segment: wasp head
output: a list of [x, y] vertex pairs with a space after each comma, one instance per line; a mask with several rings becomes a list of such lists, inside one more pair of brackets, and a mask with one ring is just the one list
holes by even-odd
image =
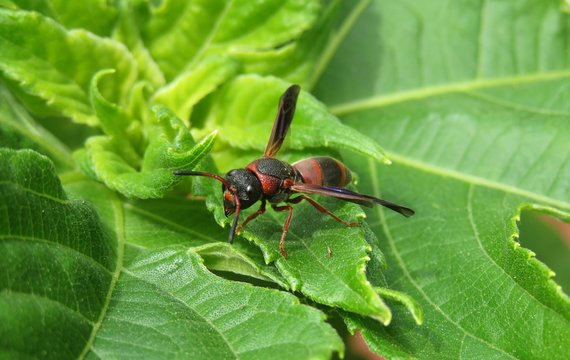
[[262, 197], [262, 193], [261, 184], [258, 178], [251, 172], [245, 169], [235, 169], [228, 172], [225, 177], [230, 186], [229, 188], [224, 185], [222, 185], [225, 216], [229, 216], [235, 212], [236, 206], [235, 196], [238, 196], [241, 208], [242, 209], [246, 209], [250, 207]]

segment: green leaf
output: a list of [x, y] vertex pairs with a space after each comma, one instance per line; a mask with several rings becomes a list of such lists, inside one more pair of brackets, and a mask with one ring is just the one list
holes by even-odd
[[148, 81], [155, 90], [165, 85], [166, 80], [163, 73], [145, 45], [141, 37], [140, 30], [137, 23], [136, 16], [138, 9], [138, 5], [144, 5], [139, 2], [129, 1], [122, 1], [118, 4], [119, 10], [118, 16], [113, 33], [113, 38], [123, 43], [129, 49], [135, 60], [140, 73], [140, 77]]
[[285, 280], [274, 267], [268, 265], [264, 266], [252, 259], [241, 250], [241, 245], [234, 246], [228, 243], [214, 243], [192, 248], [203, 260], [208, 269], [219, 271], [231, 272], [270, 282], [274, 282], [283, 288], [288, 289], [289, 287]]
[[400, 303], [406, 307], [413, 317], [415, 321], [418, 325], [422, 325], [423, 321], [423, 312], [421, 308], [417, 302], [410, 296], [405, 293], [386, 288], [380, 287], [376, 287], [375, 290], [385, 299]]
[[96, 73], [92, 78], [89, 89], [90, 101], [94, 111], [98, 118], [102, 129], [107, 135], [114, 137], [120, 137], [126, 135], [126, 130], [132, 121], [129, 115], [122, 108], [106, 99], [101, 93], [98, 87], [100, 81], [103, 76], [116, 73], [114, 69], [105, 69]]
[[[208, 269], [228, 272], [275, 283], [285, 289], [290, 288], [274, 266], [264, 264], [263, 259], [258, 249], [245, 241], [236, 241], [233, 246], [227, 244], [228, 235], [227, 230], [220, 228], [204, 204], [204, 200], [192, 199], [183, 199], [167, 197], [159, 200], [154, 199], [129, 201], [122, 204], [124, 217], [124, 234], [126, 246], [123, 263], [128, 264], [143, 251], [174, 245], [189, 246], [203, 258]], [[91, 202], [101, 214], [103, 223], [112, 227], [115, 220], [115, 213], [109, 199], [114, 197], [113, 193], [103, 185], [82, 177], [75, 173], [68, 173], [63, 178], [66, 190], [72, 198], [85, 199]]]
[[64, 0], [49, 0], [45, 1], [27, 0], [17, 0], [17, 5], [21, 10], [36, 11], [52, 18], [64, 26], [69, 29], [84, 29], [101, 36], [109, 35], [116, 17], [117, 11], [112, 5], [113, 2], [97, 0], [86, 0], [79, 2], [71, 2]]
[[292, 42], [313, 25], [320, 9], [319, 2], [314, 0], [303, 1], [289, 0], [265, 0], [253, 2], [245, 0], [230, 1], [218, 0], [201, 0], [192, 2], [165, 1], [151, 10], [150, 18], [143, 26], [143, 38], [148, 47], [169, 81], [179, 75], [189, 64], [197, 62], [210, 55], [221, 54], [239, 58], [243, 63], [254, 53], [263, 53]]
[[[218, 92], [214, 95], [213, 104], [207, 122], [206, 129], [219, 129], [219, 138], [233, 147], [240, 149], [255, 149], [261, 152], [265, 149], [277, 111], [279, 99], [288, 84], [276, 78], [266, 78], [255, 75], [244, 75], [227, 84]], [[337, 118], [331, 115], [323, 105], [306, 92], [301, 92], [299, 98], [295, 115], [286, 144], [288, 148], [299, 150], [321, 147], [327, 147], [335, 150], [346, 149], [372, 157], [380, 161], [388, 161], [379, 145], [361, 133], [339, 122]]]
[[34, 12], [0, 9], [0, 69], [5, 77], [18, 84], [24, 92], [42, 100], [48, 108], [81, 123], [96, 125], [99, 121], [94, 115], [88, 99], [88, 89], [92, 76], [99, 70], [112, 68], [118, 70], [113, 80], [105, 83], [103, 95], [113, 103], [123, 104], [137, 75], [135, 63], [132, 57], [123, 45], [112, 40], [101, 38], [82, 30], [67, 30], [51, 19]]
[[203, 98], [212, 92], [223, 83], [227, 81], [237, 73], [239, 67], [237, 62], [226, 56], [210, 56], [190, 67], [167, 86], [160, 89], [153, 95], [153, 101], [169, 107], [178, 117], [185, 120], [190, 118], [192, 108]]
[[553, 273], [518, 244], [516, 222], [522, 209], [532, 205], [567, 221], [570, 217], [570, 191], [566, 179], [570, 178], [568, 108], [570, 101], [567, 89], [569, 78], [566, 35], [569, 29], [566, 15], [559, 13], [559, 1], [483, 2], [423, 2], [411, 3], [375, 1], [370, 5], [334, 58], [317, 87], [317, 93], [343, 121], [381, 143], [394, 165], [384, 168], [367, 159], [350, 158], [347, 165], [361, 172], [361, 191], [411, 206], [417, 213], [403, 226], [398, 215], [379, 208], [369, 213], [374, 232], [380, 238], [389, 266], [385, 274], [388, 287], [408, 294], [418, 301], [424, 312], [424, 324], [419, 326], [400, 309], [394, 308], [394, 322], [387, 328], [367, 319], [350, 320], [351, 325], [360, 329], [371, 349], [388, 357], [449, 358], [564, 358], [570, 348], [570, 301], [552, 279]]
[[69, 149], [49, 132], [37, 123], [5, 87], [0, 86], [0, 147], [7, 147], [17, 149], [30, 148], [50, 156], [60, 165], [64, 167], [72, 167], [74, 166]]
[[[130, 265], [125, 271], [117, 285], [115, 296], [111, 301], [107, 315], [93, 344], [92, 354], [100, 357], [137, 356], [143, 348], [147, 356], [160, 358], [178, 356], [190, 357], [194, 359], [233, 358], [255, 359], [266, 358], [288, 359], [292, 357], [329, 359], [332, 351], [342, 352], [342, 342], [331, 327], [323, 322], [323, 315], [316, 310], [300, 304], [294, 296], [285, 293], [221, 279], [208, 272], [196, 254], [181, 247], [175, 247], [145, 254]], [[149, 327], [159, 331], [152, 337], [147, 337]], [[124, 344], [125, 333], [130, 334], [128, 347]]]
[[181, 179], [172, 174], [173, 170], [182, 169], [192, 169], [209, 153], [217, 132], [213, 132], [196, 144], [188, 130], [181, 121], [165, 108], [155, 107], [153, 111], [153, 122], [147, 125], [147, 136], [149, 140], [139, 169], [134, 166], [121, 156], [123, 143], [106, 136], [92, 137], [87, 141], [85, 149], [76, 153], [76, 158], [83, 170], [92, 177], [104, 182], [107, 186], [119, 192], [128, 197], [139, 198], [154, 198], [161, 197], [165, 192], [173, 187]]
[[[213, 356], [243, 358], [287, 358], [292, 355], [302, 358], [329, 358], [334, 350], [342, 354], [343, 344], [320, 311], [301, 304], [292, 294], [224, 280], [208, 272], [197, 255], [182, 245], [141, 253], [129, 266], [125, 266], [125, 248], [130, 236], [126, 229], [137, 225], [125, 222], [125, 210], [120, 199], [107, 190], [103, 190], [68, 175], [67, 180], [73, 183], [74, 193], [90, 194], [102, 218], [83, 200], [68, 200], [49, 160], [33, 151], [18, 151], [2, 149], [0, 153], [0, 209], [4, 215], [0, 219], [1, 248], [0, 258], [0, 354], [4, 357], [44, 357], [48, 354], [55, 358], [139, 356], [142, 352], [148, 357], [174, 357], [209, 358]], [[156, 330], [149, 338], [149, 329]]]
[[214, 242], [227, 241], [227, 233], [217, 225], [205, 209], [204, 201], [190, 200], [175, 198], [166, 198], [159, 200], [139, 200], [125, 203], [125, 221], [129, 243], [149, 249], [154, 249], [169, 245], [180, 244], [192, 246], [197, 246]]
[[71, 201], [67, 199], [56, 176], [53, 164], [46, 158], [30, 150], [19, 151], [0, 149], [0, 248], [0, 344], [2, 357], [43, 357], [47, 354], [56, 354], [60, 357], [77, 357], [90, 337], [95, 324], [106, 306], [108, 293], [112, 290], [118, 254], [116, 238], [108, 230], [103, 228], [94, 210], [82, 201]]
[[[279, 271], [289, 284], [292, 290], [297, 291], [317, 302], [371, 317], [386, 324], [390, 322], [391, 312], [366, 279], [365, 269], [370, 249], [365, 237], [374, 235], [366, 229], [365, 223], [360, 227], [346, 227], [330, 217], [323, 214], [310, 205], [305, 203], [294, 206], [292, 223], [287, 234], [285, 248], [288, 253], [286, 258], [279, 253], [279, 243], [286, 214], [268, 209], [266, 213], [248, 224], [244, 230], [244, 236], [259, 246], [267, 263], [274, 262]], [[348, 203], [339, 203], [338, 200], [324, 198], [319, 200], [320, 203], [346, 221], [363, 220], [364, 214], [358, 206]], [[217, 206], [222, 207], [220, 199]], [[216, 198], [219, 199], [220, 195], [216, 193]], [[241, 216], [245, 219], [248, 213]]]

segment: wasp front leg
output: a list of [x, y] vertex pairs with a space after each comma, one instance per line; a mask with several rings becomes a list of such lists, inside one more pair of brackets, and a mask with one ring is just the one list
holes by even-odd
[[238, 226], [237, 231], [239, 233], [241, 233], [246, 224], [264, 213], [265, 213], [266, 207], [266, 201], [264, 198], [261, 202], [261, 205], [259, 209], [254, 213], [253, 213], [246, 218], [241, 225]]

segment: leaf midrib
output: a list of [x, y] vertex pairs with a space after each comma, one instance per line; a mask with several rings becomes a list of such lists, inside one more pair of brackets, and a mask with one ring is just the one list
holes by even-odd
[[438, 85], [398, 92], [387, 95], [375, 95], [368, 98], [359, 99], [340, 104], [330, 106], [329, 111], [338, 117], [349, 114], [367, 110], [389, 106], [410, 101], [419, 100], [442, 95], [457, 93], [473, 92], [475, 90], [495, 88], [507, 86], [513, 86], [542, 81], [557, 80], [566, 77], [570, 77], [570, 70], [563, 70], [559, 71], [555, 71], [489, 79], [474, 79], [470, 81], [452, 83], [444, 85]]
[[568, 211], [570, 214], [570, 202], [561, 201], [548, 196], [539, 194], [508, 184], [486, 179], [479, 176], [464, 173], [425, 162], [419, 161], [403, 155], [398, 154], [394, 152], [386, 151], [388, 158], [394, 161], [394, 163], [403, 165], [421, 171], [443, 177], [451, 178], [472, 185], [476, 185], [491, 189], [502, 191], [509, 194], [521, 196], [537, 202], [537, 203], [544, 204]]
[[91, 334], [82, 352], [78, 357], [78, 359], [84, 359], [88, 353], [92, 348], [100, 328], [107, 314], [114, 291], [120, 275], [123, 270], [124, 249], [126, 241], [125, 238], [125, 216], [122, 202], [116, 197], [111, 200], [113, 208], [115, 223], [115, 233], [117, 237], [117, 262], [116, 267], [112, 274], [111, 282], [99, 317], [94, 324]]

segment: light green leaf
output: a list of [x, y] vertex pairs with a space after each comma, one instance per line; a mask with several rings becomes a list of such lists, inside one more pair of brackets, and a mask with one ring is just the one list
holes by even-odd
[[567, 16], [559, 12], [559, 1], [478, 2], [393, 2], [373, 1], [331, 63], [317, 87], [317, 93], [345, 123], [363, 132], [382, 144], [394, 164], [383, 169], [369, 159], [347, 158], [349, 167], [363, 169], [360, 190], [405, 204], [415, 209], [417, 214], [402, 226], [398, 216], [379, 208], [369, 213], [374, 232], [380, 238], [389, 266], [385, 274], [388, 287], [408, 294], [418, 301], [424, 312], [424, 325], [418, 326], [400, 309], [394, 308], [394, 321], [387, 329], [370, 320], [361, 319], [351, 325], [360, 328], [371, 349], [387, 357], [450, 358], [564, 358], [570, 349], [570, 301], [552, 279], [553, 273], [518, 244], [516, 221], [522, 208], [535, 206], [567, 221], [570, 217], [570, 165], [567, 140], [570, 136], [568, 83], [570, 76], [568, 69]]
[[151, 84], [154, 90], [164, 86], [166, 81], [164, 75], [158, 65], [155, 61], [141, 38], [140, 30], [136, 21], [137, 7], [137, 3], [133, 1], [122, 1], [118, 4], [119, 8], [119, 12], [113, 33], [113, 38], [123, 43], [129, 49], [133, 56], [139, 70], [141, 79], [142, 77]]
[[92, 78], [89, 89], [90, 101], [94, 111], [100, 122], [101, 129], [108, 135], [114, 137], [121, 137], [126, 135], [126, 130], [132, 121], [129, 115], [120, 107], [104, 98], [98, 87], [100, 81], [103, 76], [116, 73], [114, 69], [105, 69], [96, 73]]
[[81, 123], [96, 125], [99, 121], [94, 115], [88, 100], [88, 89], [92, 76], [99, 70], [112, 68], [117, 70], [116, 76], [102, 87], [104, 96], [112, 102], [119, 104], [123, 103], [137, 75], [135, 63], [132, 57], [123, 45], [112, 40], [101, 38], [82, 30], [67, 30], [51, 19], [34, 12], [0, 9], [0, 69], [5, 77], [17, 83], [24, 92], [42, 100], [48, 108]]
[[411, 314], [418, 325], [422, 325], [423, 321], [423, 312], [421, 308], [417, 302], [410, 296], [405, 293], [386, 288], [380, 287], [376, 287], [375, 289], [378, 293], [381, 296], [385, 299], [400, 303], [400, 304], [404, 305]]
[[154, 198], [161, 197], [165, 192], [173, 187], [181, 179], [172, 174], [173, 170], [182, 169], [192, 169], [209, 153], [217, 133], [213, 132], [197, 143], [193, 139], [188, 130], [167, 108], [157, 107], [153, 109], [153, 122], [147, 126], [148, 145], [145, 151], [140, 169], [133, 166], [120, 156], [122, 143], [114, 141], [111, 137], [102, 136], [89, 138], [84, 150], [76, 152], [76, 158], [83, 170], [89, 175], [103, 182], [109, 187], [128, 197], [139, 198]]
[[239, 54], [239, 59], [243, 62], [245, 72], [279, 77], [293, 83], [299, 84], [305, 90], [310, 91], [321, 74], [336, 49], [336, 45], [343, 37], [345, 31], [341, 28], [337, 28], [337, 20], [339, 13], [343, 12], [340, 6], [346, 4], [339, 0], [334, 0], [324, 5], [319, 17], [312, 27], [306, 31], [294, 42], [281, 47], [260, 52], [250, 51], [244, 51]]
[[221, 54], [239, 58], [242, 53], [265, 52], [296, 40], [301, 34], [312, 26], [316, 20], [320, 7], [319, 2], [314, 0], [303, 1], [295, 0], [265, 0], [252, 2], [247, 0], [228, 1], [222, 0], [202, 0], [190, 2], [164, 1], [157, 7], [152, 9], [150, 18], [143, 27], [143, 38], [148, 47], [169, 81], [179, 75], [188, 65], [199, 61], [204, 57], [215, 54]]
[[237, 73], [239, 67], [238, 63], [226, 56], [210, 56], [192, 66], [165, 87], [158, 90], [153, 96], [153, 101], [168, 107], [189, 126], [188, 121], [191, 115], [192, 108], [201, 100], [222, 84], [227, 81]]
[[[47, 354], [67, 358], [87, 358], [136, 356], [144, 353], [146, 357], [184, 357], [209, 359], [213, 356], [241, 358], [288, 358], [291, 354], [300, 358], [330, 358], [333, 351], [343, 353], [343, 344], [320, 311], [303, 305], [291, 294], [224, 280], [208, 272], [197, 255], [181, 245], [140, 254], [129, 266], [125, 266], [126, 228], [124, 209], [120, 199], [107, 190], [93, 187], [70, 175], [65, 180], [74, 184], [75, 190], [90, 195], [102, 218], [83, 200], [68, 200], [48, 159], [32, 151], [18, 151], [2, 149], [0, 153], [0, 211], [5, 215], [0, 218], [0, 271], [0, 333], [2, 357], [43, 357]], [[149, 337], [149, 328], [156, 331]]]
[[[286, 83], [276, 78], [266, 78], [253, 75], [245, 75], [238, 77], [216, 93], [207, 122], [206, 129], [219, 129], [219, 136], [221, 140], [238, 149], [255, 149], [262, 152], [265, 147], [270, 134], [277, 111], [280, 97], [287, 87]], [[340, 123], [337, 118], [331, 115], [325, 107], [309, 94], [302, 91], [299, 97], [294, 119], [292, 123], [286, 144], [288, 148], [299, 150], [321, 147], [327, 147], [335, 150], [346, 149], [372, 157], [380, 161], [388, 161], [379, 145], [361, 133]]]
[[20, 9], [39, 12], [46, 16], [50, 17], [64, 26], [69, 29], [84, 29], [101, 36], [108, 36], [111, 32], [114, 21], [116, 20], [117, 10], [113, 5], [114, 1], [92, 0], [75, 1], [59, 0], [46, 0], [42, 1], [32, 0], [16, 0], [17, 5]]

